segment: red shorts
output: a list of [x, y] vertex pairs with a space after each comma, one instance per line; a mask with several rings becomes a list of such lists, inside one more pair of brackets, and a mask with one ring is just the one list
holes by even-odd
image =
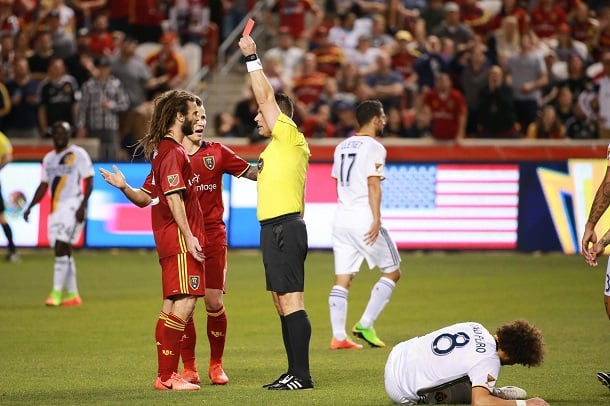
[[227, 245], [222, 244], [205, 245], [205, 287], [211, 289], [217, 289], [226, 292], [227, 251]]
[[168, 298], [177, 295], [204, 296], [205, 286], [205, 282], [204, 278], [205, 272], [205, 267], [204, 262], [197, 261], [189, 252], [184, 253], [159, 259], [162, 270], [162, 279], [163, 297]]

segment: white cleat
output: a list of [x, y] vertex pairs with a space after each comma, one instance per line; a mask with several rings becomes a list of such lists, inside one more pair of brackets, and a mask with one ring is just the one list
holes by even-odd
[[506, 386], [498, 388], [494, 388], [493, 393], [494, 396], [507, 400], [525, 400], [527, 396], [527, 392], [523, 389], [515, 386]]

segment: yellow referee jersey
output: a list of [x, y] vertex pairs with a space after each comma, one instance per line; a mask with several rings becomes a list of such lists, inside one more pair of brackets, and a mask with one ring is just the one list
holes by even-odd
[[257, 217], [259, 221], [263, 221], [287, 214], [303, 212], [305, 185], [310, 153], [308, 145], [303, 134], [299, 132], [296, 125], [292, 120], [282, 113], [278, 118], [271, 135], [271, 140], [261, 154], [258, 161], [258, 171], [257, 190], [258, 194]]

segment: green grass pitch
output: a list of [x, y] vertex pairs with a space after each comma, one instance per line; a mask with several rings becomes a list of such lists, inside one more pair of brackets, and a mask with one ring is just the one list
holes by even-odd
[[[277, 393], [260, 388], [286, 369], [278, 319], [265, 286], [261, 256], [257, 250], [229, 252], [228, 292], [225, 298], [229, 323], [224, 365], [231, 382], [225, 386], [211, 386], [206, 379], [200, 391], [187, 393], [156, 392], [152, 385], [157, 367], [153, 331], [161, 304], [159, 267], [154, 250], [82, 251], [75, 253], [80, 290], [84, 303], [80, 308], [46, 308], [43, 303], [52, 285], [52, 252], [48, 250], [24, 251], [22, 264], [0, 263], [0, 405], [168, 405], [194, 402], [213, 405], [391, 405], [383, 387], [383, 368], [391, 345], [453, 322], [475, 320], [494, 330], [499, 324], [518, 318], [526, 318], [542, 329], [548, 353], [541, 368], [504, 367], [498, 384], [524, 387], [530, 396], [540, 396], [553, 405], [610, 405], [610, 391], [596, 380], [596, 371], [610, 371], [610, 325], [603, 308], [602, 290], [606, 259], [596, 268], [588, 268], [581, 257], [556, 254], [534, 255], [507, 253], [402, 253], [403, 276], [387, 308], [376, 323], [377, 334], [388, 344], [388, 348], [353, 351], [329, 351], [331, 337], [327, 301], [333, 278], [332, 252], [311, 251], [307, 260], [305, 300], [313, 330], [310, 354], [315, 391]], [[348, 330], [358, 320], [379, 272], [362, 271], [356, 278], [349, 295]], [[197, 349], [199, 367], [205, 379], [209, 351], [205, 330], [205, 309], [201, 302], [195, 315], [199, 333]]]

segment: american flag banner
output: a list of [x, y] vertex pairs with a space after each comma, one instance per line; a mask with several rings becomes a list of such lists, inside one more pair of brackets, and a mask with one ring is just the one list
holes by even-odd
[[392, 165], [386, 166], [385, 174], [386, 178], [382, 183], [382, 222], [396, 242], [399, 248], [410, 249], [516, 249], [517, 240], [519, 180], [519, 165], [504, 164], [500, 165], [488, 164]]

